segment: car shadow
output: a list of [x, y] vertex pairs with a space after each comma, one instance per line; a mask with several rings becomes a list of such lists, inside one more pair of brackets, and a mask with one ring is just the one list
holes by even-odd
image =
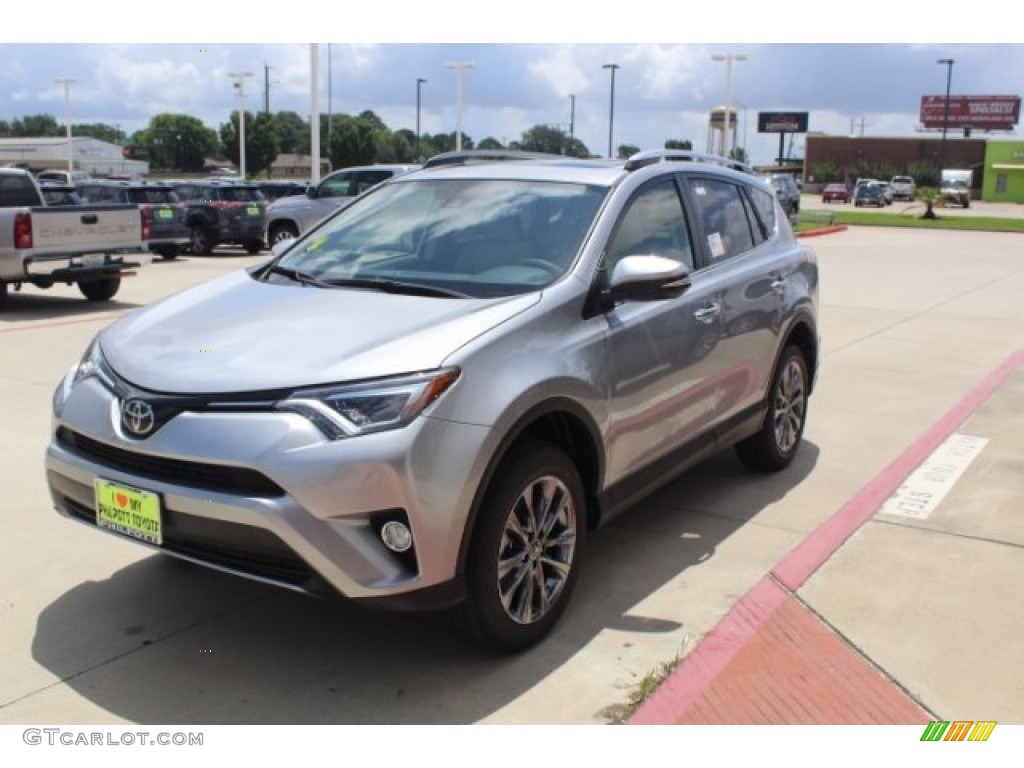
[[[40, 613], [32, 645], [32, 658], [76, 693], [116, 717], [141, 724], [468, 724], [484, 719], [505, 707], [575, 658], [600, 633], [608, 629], [629, 633], [623, 644], [643, 642], [642, 635], [680, 632], [680, 622], [646, 615], [637, 607], [654, 592], [697, 566], [714, 560], [724, 541], [801, 483], [817, 465], [819, 449], [807, 441], [788, 470], [771, 476], [749, 472], [729, 451], [716, 455], [588, 537], [586, 560], [571, 604], [553, 634], [536, 648], [516, 656], [491, 656], [462, 640], [437, 619], [372, 611], [342, 600], [322, 600], [258, 584], [159, 555], [144, 558], [101, 580], [84, 583], [62, 594]], [[549, 714], [538, 714], [537, 723], [551, 720]], [[608, 694], [626, 699], [627, 690]]]

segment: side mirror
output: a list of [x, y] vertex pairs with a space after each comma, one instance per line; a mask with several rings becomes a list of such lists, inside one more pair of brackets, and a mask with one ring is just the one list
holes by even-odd
[[656, 301], [677, 298], [691, 286], [686, 265], [671, 259], [653, 255], [630, 255], [621, 259], [613, 269], [606, 298], [613, 304], [629, 301]]
[[306, 196], [311, 199], [314, 199], [318, 197], [318, 186], [310, 184], [307, 187], [305, 191]]

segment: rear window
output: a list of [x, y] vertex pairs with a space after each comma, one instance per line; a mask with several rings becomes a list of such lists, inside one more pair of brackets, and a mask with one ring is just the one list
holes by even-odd
[[42, 204], [38, 193], [32, 182], [27, 176], [19, 174], [1, 174], [0, 179], [0, 207], [14, 207], [37, 206]]

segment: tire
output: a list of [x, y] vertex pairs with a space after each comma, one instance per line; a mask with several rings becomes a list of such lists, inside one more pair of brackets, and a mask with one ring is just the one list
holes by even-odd
[[191, 227], [190, 236], [190, 244], [191, 250], [194, 255], [206, 256], [211, 254], [214, 246], [214, 238], [208, 227], [201, 224], [196, 224]]
[[262, 241], [247, 241], [244, 245], [246, 252], [251, 255], [255, 255], [261, 252], [264, 246]]
[[273, 225], [270, 231], [269, 238], [269, 245], [272, 247], [279, 242], [296, 238], [298, 236], [298, 232], [296, 228], [292, 223], [282, 222]]
[[94, 302], [108, 301], [118, 292], [121, 281], [121, 277], [110, 277], [94, 280], [77, 282], [80, 291], [87, 300]]
[[1, 280], [0, 281], [0, 309], [3, 309], [6, 303], [7, 298], [8, 288], [7, 283]]
[[[466, 572], [467, 600], [450, 615], [458, 631], [487, 650], [508, 653], [520, 652], [537, 644], [553, 629], [567, 605], [579, 571], [586, 528], [585, 496], [577, 467], [563, 451], [547, 443], [533, 442], [516, 447], [503, 461], [484, 496], [468, 556]], [[554, 516], [546, 517], [551, 508], [558, 510]]]
[[784, 351], [773, 377], [768, 410], [761, 428], [757, 433], [737, 444], [735, 449], [740, 459], [752, 469], [772, 472], [781, 470], [788, 466], [798, 451], [806, 421], [808, 396], [810, 382], [807, 365], [803, 352], [796, 345], [788, 345]]
[[170, 261], [176, 259], [179, 254], [179, 249], [176, 247], [167, 247], [154, 251], [161, 259]]

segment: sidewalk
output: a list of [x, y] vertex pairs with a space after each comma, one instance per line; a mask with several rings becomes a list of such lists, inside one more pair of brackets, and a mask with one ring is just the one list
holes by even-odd
[[1024, 483], [1019, 450], [1024, 440], [1024, 354], [1022, 349], [982, 380], [959, 403], [778, 564], [738, 602], [628, 721], [632, 724], [924, 724], [932, 720], [973, 719], [1024, 724], [1024, 605], [1018, 595], [1024, 580]]

